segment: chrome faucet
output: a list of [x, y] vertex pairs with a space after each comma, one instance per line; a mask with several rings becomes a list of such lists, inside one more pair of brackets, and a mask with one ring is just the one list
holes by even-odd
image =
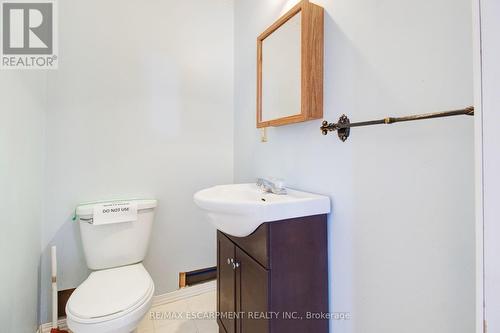
[[287, 194], [287, 192], [285, 188], [285, 184], [283, 180], [279, 179], [271, 178], [273, 179], [262, 178], [258, 178], [256, 184], [259, 188], [260, 188], [265, 192], [273, 193], [274, 194], [283, 195]]

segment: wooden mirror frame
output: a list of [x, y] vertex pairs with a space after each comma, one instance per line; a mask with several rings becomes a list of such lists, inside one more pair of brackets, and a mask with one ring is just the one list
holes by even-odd
[[[320, 6], [311, 3], [307, 0], [303, 0], [296, 5], [268, 28], [257, 39], [257, 128], [273, 126], [279, 126], [316, 119], [323, 118], [323, 64], [324, 42], [324, 9]], [[301, 112], [300, 114], [283, 117], [266, 121], [262, 121], [262, 45], [264, 40], [299, 12], [301, 13]]]

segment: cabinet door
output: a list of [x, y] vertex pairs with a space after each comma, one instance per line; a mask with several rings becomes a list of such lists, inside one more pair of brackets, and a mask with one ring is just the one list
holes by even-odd
[[257, 262], [236, 246], [236, 258], [239, 266], [236, 270], [236, 289], [237, 311], [245, 314], [238, 320], [238, 325], [237, 333], [269, 333], [269, 320], [262, 317], [268, 310], [268, 271]]
[[236, 308], [235, 275], [235, 271], [232, 264], [231, 259], [235, 260], [235, 247], [232, 242], [219, 232], [218, 231], [217, 241], [218, 263], [217, 262], [218, 272], [218, 294], [217, 296], [218, 312], [222, 314], [218, 323], [222, 323], [227, 333], [236, 333], [235, 319], [229, 315], [236, 312]]

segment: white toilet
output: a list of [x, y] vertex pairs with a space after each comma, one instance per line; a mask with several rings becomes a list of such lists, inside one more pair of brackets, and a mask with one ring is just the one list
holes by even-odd
[[93, 225], [92, 221], [94, 204], [79, 206], [76, 211], [81, 232], [83, 247], [88, 267], [93, 271], [87, 279], [73, 292], [66, 306], [67, 322], [68, 328], [75, 333], [129, 333], [135, 331], [139, 323], [150, 308], [154, 291], [154, 284], [149, 274], [141, 263], [147, 251], [157, 200], [134, 200], [137, 205], [137, 220], [133, 222]]

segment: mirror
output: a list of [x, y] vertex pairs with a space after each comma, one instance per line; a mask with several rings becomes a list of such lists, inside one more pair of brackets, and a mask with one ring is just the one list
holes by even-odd
[[301, 45], [300, 37], [301, 35], [300, 27], [301, 13], [299, 12], [272, 34], [263, 41], [262, 74], [262, 108], [264, 111], [262, 115], [262, 121], [269, 121], [275, 119], [296, 115], [301, 113], [300, 97], [301, 83], [300, 77], [301, 59], [300, 51]]
[[323, 114], [323, 8], [304, 0], [295, 6], [258, 37], [257, 42], [258, 55], [257, 100], [257, 127], [278, 126], [310, 120], [322, 118]]

